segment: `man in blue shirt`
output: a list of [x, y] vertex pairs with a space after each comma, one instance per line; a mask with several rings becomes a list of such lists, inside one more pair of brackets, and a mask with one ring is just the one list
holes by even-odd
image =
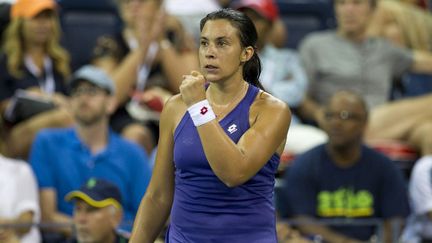
[[[328, 143], [320, 145], [299, 156], [285, 175], [284, 196], [291, 215], [297, 219], [305, 219], [311, 221], [315, 219], [365, 219], [378, 218], [383, 220], [385, 242], [391, 242], [391, 223], [406, 217], [409, 212], [406, 185], [401, 172], [388, 158], [362, 144], [362, 137], [367, 124], [367, 111], [365, 103], [361, 97], [348, 91], [339, 91], [333, 95], [326, 106], [321, 125], [328, 135]], [[319, 235], [327, 242], [357, 242], [369, 240], [374, 233], [374, 228], [369, 226], [351, 226], [347, 225], [329, 226], [310, 223], [299, 226], [305, 234]]]
[[[150, 166], [145, 152], [137, 145], [125, 140], [110, 130], [108, 124], [109, 115], [114, 110], [114, 87], [113, 82], [103, 71], [92, 66], [86, 66], [78, 70], [71, 81], [70, 110], [76, 122], [76, 126], [72, 128], [48, 129], [41, 131], [37, 136], [33, 144], [30, 161], [36, 175], [40, 189], [40, 197], [43, 222], [58, 223], [72, 223], [71, 217], [74, 206], [64, 201], [65, 194], [77, 189], [91, 177], [101, 178], [113, 182], [121, 191], [125, 216], [121, 228], [130, 229], [141, 199], [145, 192], [151, 176]], [[62, 233], [70, 234], [70, 228], [65, 228]]]

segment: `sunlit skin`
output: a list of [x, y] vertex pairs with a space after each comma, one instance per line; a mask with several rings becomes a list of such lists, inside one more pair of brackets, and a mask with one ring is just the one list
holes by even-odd
[[386, 26], [385, 26], [383, 35], [386, 38], [396, 45], [397, 45], [401, 47], [406, 47], [406, 43], [402, 30], [399, 25], [393, 22], [394, 23], [390, 23]]
[[108, 104], [111, 98], [110, 98], [106, 91], [87, 82], [82, 81], [73, 89], [71, 96], [71, 100], [70, 104], [72, 112], [74, 116], [78, 123], [82, 125], [92, 125], [101, 121], [108, 116], [109, 112], [110, 112]]
[[32, 45], [43, 45], [50, 39], [53, 32], [54, 24], [54, 12], [50, 10], [45, 10], [40, 13], [34, 17], [30, 19], [25, 19], [22, 26], [25, 43], [32, 43]]
[[334, 3], [335, 13], [338, 25], [338, 33], [343, 36], [347, 38], [354, 39], [362, 39], [364, 36], [368, 23], [368, 22], [371, 17], [373, 10], [370, 4], [370, 0], [335, 0]]
[[74, 213], [73, 218], [76, 230], [78, 242], [83, 243], [105, 243], [114, 242], [115, 236], [114, 230], [117, 226], [119, 222], [117, 212], [113, 212], [111, 207], [97, 208], [93, 207], [81, 200], [77, 200], [75, 204]]
[[228, 80], [236, 80], [240, 81], [243, 80], [242, 73], [242, 69], [239, 67], [242, 61], [244, 49], [240, 44], [239, 35], [237, 29], [232, 26], [228, 20], [213, 20], [207, 22], [202, 30], [199, 49], [199, 60], [202, 73], [208, 82], [212, 82], [216, 81], [221, 82], [225, 82]]
[[122, 18], [126, 25], [130, 27], [134, 27], [135, 23], [137, 22], [137, 18], [149, 17], [146, 21], [150, 21], [155, 13], [151, 14], [149, 13], [143, 14], [143, 12], [149, 12], [145, 10], [149, 10], [154, 9], [148, 6], [152, 4], [157, 4], [157, 1], [153, 0], [118, 0], [119, 2], [119, 7]]

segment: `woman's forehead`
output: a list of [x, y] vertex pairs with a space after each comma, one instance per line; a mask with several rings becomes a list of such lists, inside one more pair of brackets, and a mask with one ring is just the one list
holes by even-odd
[[237, 30], [228, 20], [222, 19], [218, 19], [216, 20], [211, 20], [207, 21], [203, 28], [201, 32], [201, 38], [211, 39], [226, 38], [230, 38], [232, 39], [238, 36], [237, 31]]

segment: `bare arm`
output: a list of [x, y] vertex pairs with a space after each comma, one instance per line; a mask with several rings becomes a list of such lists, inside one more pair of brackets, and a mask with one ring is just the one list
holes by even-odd
[[300, 115], [303, 119], [310, 120], [314, 121], [318, 123], [319, 123], [320, 119], [322, 119], [322, 113], [323, 107], [319, 104], [310, 98], [311, 97], [306, 96], [301, 104], [300, 103], [299, 110]]
[[161, 62], [163, 70], [169, 82], [169, 88], [172, 93], [175, 94], [179, 92], [179, 87], [181, 83], [182, 79], [182, 75], [185, 73], [189, 73], [193, 70], [196, 70], [198, 67], [198, 57], [195, 50], [179, 53], [174, 47], [168, 40], [163, 40], [160, 45], [161, 49], [160, 54]]
[[[394, 233], [399, 232], [403, 229], [404, 225], [404, 220], [401, 218], [392, 218], [384, 221], [383, 230], [384, 235], [383, 236], [383, 242], [388, 243], [394, 242], [393, 239], [393, 237]], [[400, 235], [397, 235], [398, 239]]]
[[432, 74], [432, 55], [430, 52], [422, 51], [414, 51], [413, 53], [413, 57], [414, 61], [412, 67], [411, 66], [411, 71], [418, 73], [425, 73]]
[[313, 224], [314, 219], [307, 216], [300, 216], [295, 219], [311, 222], [313, 223], [311, 224], [303, 224], [299, 225], [299, 229], [305, 234], [314, 235], [319, 235], [323, 238], [325, 242], [342, 243], [360, 243], [361, 241], [350, 238], [334, 231], [328, 227], [324, 225], [317, 224]]
[[[260, 92], [250, 109], [250, 115], [249, 119], [250, 127], [242, 136], [236, 145], [227, 134], [223, 130], [216, 119], [197, 127], [200, 138], [206, 157], [209, 162], [210, 166], [217, 177], [229, 187], [235, 187], [247, 181], [258, 172], [278, 149], [285, 140], [291, 119], [291, 114], [287, 104], [266, 93]], [[204, 76], [194, 70], [190, 75], [186, 75], [180, 88], [182, 98], [187, 107], [188, 107], [206, 98], [204, 87]]]
[[174, 189], [174, 177], [173, 154], [173, 149], [174, 143], [173, 139], [174, 123], [173, 114], [177, 114], [178, 111], [171, 99], [165, 106], [160, 118], [160, 136], [156, 161], [151, 180], [146, 192], [141, 202], [134, 225], [131, 239], [130, 240], [131, 243], [153, 243], [164, 225], [169, 215], [173, 199]]
[[39, 131], [43, 128], [54, 127], [65, 127], [69, 126], [73, 124], [73, 119], [71, 115], [65, 109], [59, 108], [48, 111], [39, 114], [14, 126], [11, 130], [8, 138], [7, 147], [8, 152], [11, 157], [16, 157], [27, 158], [32, 142], [38, 131]]
[[[40, 196], [41, 214], [43, 223], [56, 223], [61, 224], [72, 225], [72, 218], [69, 216], [59, 212], [57, 206], [56, 191], [52, 189], [42, 189], [40, 192]], [[67, 235], [71, 235], [72, 231], [71, 232], [71, 227], [63, 227], [55, 230]]]
[[[137, 30], [139, 34], [138, 36], [140, 47], [128, 54], [121, 62], [118, 67], [111, 74], [115, 83], [117, 104], [123, 104], [128, 98], [136, 82], [139, 65], [141, 65], [147, 54], [150, 44], [158, 38], [163, 29], [163, 20], [165, 17], [165, 12], [156, 5], [149, 5], [142, 14], [142, 16], [139, 20], [138, 25], [141, 27]], [[150, 18], [145, 16], [156, 13], [153, 22], [143, 21]]]
[[[243, 135], [236, 145], [223, 130], [216, 119], [197, 128], [206, 156], [213, 171], [227, 186], [232, 187], [240, 185], [247, 181], [257, 173], [264, 165], [284, 140], [286, 136], [290, 122], [291, 117], [289, 109], [284, 103], [272, 97], [265, 93], [261, 93], [251, 108], [251, 115], [250, 119], [251, 126]], [[236, 160], [236, 164], [231, 162]]]

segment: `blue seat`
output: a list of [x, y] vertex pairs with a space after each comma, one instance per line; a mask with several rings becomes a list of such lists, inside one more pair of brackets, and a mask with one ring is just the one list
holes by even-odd
[[93, 0], [89, 1], [77, 0], [63, 0], [58, 3], [61, 5], [60, 17], [63, 33], [63, 38], [62, 42], [71, 55], [71, 66], [74, 71], [81, 66], [89, 62], [97, 39], [103, 35], [114, 35], [120, 31], [121, 27], [121, 21], [115, 4], [110, 0]]
[[280, 15], [288, 30], [288, 35], [286, 47], [296, 49], [301, 41], [307, 34], [312, 32], [336, 27], [333, 9], [333, 4], [331, 0], [277, 0], [276, 2], [279, 7]]

